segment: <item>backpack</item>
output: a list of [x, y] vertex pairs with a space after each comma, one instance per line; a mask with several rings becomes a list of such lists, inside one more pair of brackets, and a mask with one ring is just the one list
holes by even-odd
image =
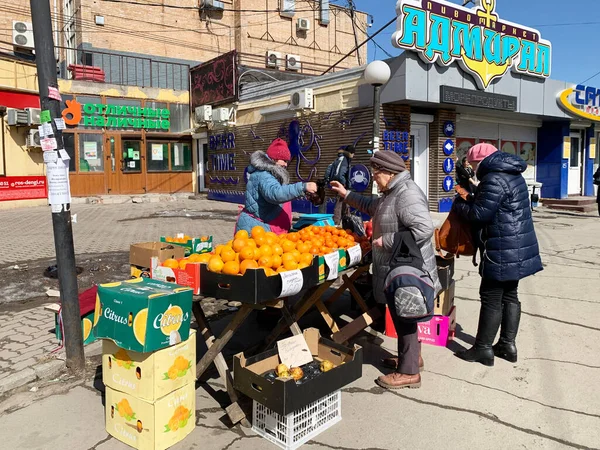
[[340, 155], [338, 158], [327, 167], [325, 175], [325, 181], [328, 183], [332, 181], [340, 181], [339, 174], [343, 160], [344, 160], [344, 155]]
[[[451, 259], [455, 256], [475, 256], [476, 252], [471, 233], [471, 227], [452, 209], [447, 218], [440, 229], [436, 229], [434, 233], [435, 237], [435, 247], [440, 256], [445, 259]], [[442, 252], [442, 250], [450, 254], [445, 256]]]
[[384, 293], [389, 306], [394, 307], [397, 317], [404, 322], [412, 323], [428, 321], [432, 318], [434, 309], [435, 289], [433, 278], [423, 269], [424, 261], [418, 246], [410, 231], [402, 231], [395, 234], [392, 256], [390, 263], [390, 268], [384, 283]]

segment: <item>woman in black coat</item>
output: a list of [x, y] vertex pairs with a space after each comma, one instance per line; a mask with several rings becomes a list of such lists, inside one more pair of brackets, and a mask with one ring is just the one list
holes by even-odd
[[593, 181], [594, 185], [598, 186], [597, 198], [598, 210], [599, 216], [600, 214], [600, 166], [595, 173], [593, 179]]
[[[470, 362], [478, 362], [493, 367], [495, 355], [511, 362], [517, 362], [517, 351], [515, 341], [520, 321], [521, 307], [518, 297], [519, 280], [543, 270], [538, 243], [533, 224], [527, 186], [522, 174], [528, 165], [517, 156], [501, 152], [489, 144], [478, 144], [469, 150], [468, 159], [475, 169], [480, 182], [472, 202], [458, 200], [455, 204], [456, 211], [480, 230], [478, 242], [481, 256], [480, 273], [482, 279], [480, 288], [481, 308], [475, 345], [471, 349], [455, 354], [460, 358]], [[495, 336], [501, 325], [500, 338], [497, 344], [492, 346]]]

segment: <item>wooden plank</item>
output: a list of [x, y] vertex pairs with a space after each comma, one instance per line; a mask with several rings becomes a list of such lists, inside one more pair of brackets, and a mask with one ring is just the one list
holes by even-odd
[[332, 333], [336, 333], [340, 331], [339, 327], [325, 306], [321, 299], [318, 299], [315, 303], [315, 305], [321, 314], [321, 315], [330, 329], [331, 329]]
[[332, 335], [331, 339], [335, 342], [342, 344], [369, 326], [380, 317], [380, 313], [377, 307], [364, 313], [344, 327], [338, 332]]

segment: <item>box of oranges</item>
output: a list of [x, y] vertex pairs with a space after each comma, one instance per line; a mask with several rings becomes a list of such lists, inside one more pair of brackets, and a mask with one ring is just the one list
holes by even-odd
[[195, 253], [185, 258], [177, 259], [170, 258], [162, 261], [155, 257], [152, 258], [150, 274], [151, 278], [166, 282], [175, 283], [182, 286], [186, 286], [192, 288], [194, 295], [200, 295], [200, 263], [208, 263], [212, 255], [208, 253], [200, 254]]
[[151, 402], [155, 401], [189, 383], [194, 383], [196, 378], [196, 330], [190, 330], [190, 336], [187, 341], [150, 353], [142, 353], [126, 350], [119, 347], [112, 341], [107, 339], [103, 341], [102, 371], [104, 384], [111, 388]]
[[130, 394], [118, 391], [107, 386], [105, 396], [106, 431], [114, 437], [128, 445], [139, 450], [163, 450], [172, 446], [186, 437], [195, 428], [195, 383], [191, 382], [184, 386], [152, 403], [136, 397]]
[[138, 278], [119, 282], [98, 285], [93, 327], [93, 333], [96, 338], [112, 339], [120, 348], [141, 352], [150, 352], [186, 341], [189, 337], [192, 301], [192, 290], [187, 287], [182, 287], [147, 278]]
[[212, 236], [203, 236], [199, 238], [194, 238], [186, 234], [178, 233], [176, 237], [166, 236], [162, 236], [160, 239], [161, 242], [175, 245], [183, 247], [185, 251], [185, 256], [188, 256], [194, 253], [200, 254], [213, 252], [213, 240]]

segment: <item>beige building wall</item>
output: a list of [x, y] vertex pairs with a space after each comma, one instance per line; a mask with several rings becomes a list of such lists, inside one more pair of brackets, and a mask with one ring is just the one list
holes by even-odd
[[[162, 0], [163, 6], [146, 6], [122, 2], [108, 2], [100, 0], [50, 0], [55, 30], [62, 30], [55, 35], [56, 46], [67, 46], [67, 24], [71, 23], [66, 4], [72, 5], [75, 36], [73, 45], [91, 44], [94, 48], [195, 61], [206, 61], [234, 49], [241, 53], [241, 64], [266, 68], [266, 55], [269, 50], [283, 53], [282, 70], [285, 70], [285, 56], [291, 54], [301, 57], [303, 73], [319, 74], [355, 47], [355, 36], [359, 43], [366, 39], [367, 15], [356, 11], [354, 28], [349, 10], [331, 3], [329, 25], [320, 24], [319, 0], [297, 0], [294, 18], [282, 17], [278, 12], [281, 0], [224, 0], [225, 10], [208, 12], [198, 10], [199, 0]], [[29, 0], [13, 0], [0, 10], [0, 49], [12, 52], [12, 20], [31, 22]], [[365, 64], [367, 56], [367, 45], [346, 60], [336, 70]], [[297, 30], [298, 18], [310, 19], [311, 29], [307, 32]], [[104, 25], [96, 25], [96, 16], [104, 17]]]

